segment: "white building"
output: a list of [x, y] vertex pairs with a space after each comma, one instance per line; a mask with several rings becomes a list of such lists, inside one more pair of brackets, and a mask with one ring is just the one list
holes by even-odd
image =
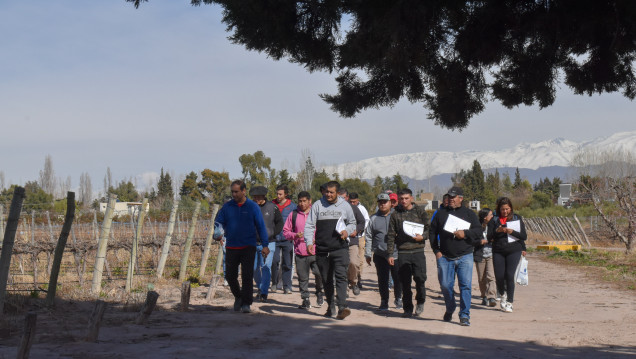
[[571, 194], [572, 184], [560, 184], [559, 187], [559, 196], [557, 201], [557, 205], [562, 206], [566, 205], [570, 200], [571, 198]]
[[[137, 213], [142, 204], [141, 202], [116, 202], [113, 213], [117, 216], [126, 215], [133, 215]], [[106, 213], [107, 203], [100, 203], [100, 209], [99, 207], [101, 213]], [[149, 210], [149, 203], [147, 203], [145, 210], [146, 214]]]

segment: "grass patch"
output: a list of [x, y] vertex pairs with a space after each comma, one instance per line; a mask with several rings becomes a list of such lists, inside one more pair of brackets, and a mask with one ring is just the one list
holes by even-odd
[[622, 288], [630, 290], [636, 290], [636, 254], [630, 254], [620, 251], [610, 251], [594, 249], [589, 250], [573, 251], [572, 250], [562, 251], [556, 249], [552, 251], [544, 250], [537, 250], [536, 253], [545, 253], [545, 258], [563, 263], [579, 266], [583, 266], [601, 268], [606, 272], [600, 277], [605, 281], [612, 282]]

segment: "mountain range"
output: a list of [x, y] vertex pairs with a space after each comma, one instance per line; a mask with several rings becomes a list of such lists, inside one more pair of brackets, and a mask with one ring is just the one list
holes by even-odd
[[[372, 179], [378, 176], [385, 177], [398, 173], [412, 181], [411, 186], [414, 191], [417, 187], [425, 188], [424, 183], [432, 182], [439, 186], [445, 186], [450, 184], [450, 176], [464, 169], [468, 170], [472, 167], [474, 159], [478, 160], [485, 173], [498, 169], [500, 173], [511, 172], [514, 176], [514, 169], [519, 168], [521, 175], [532, 183], [536, 183], [541, 178], [550, 177], [559, 177], [564, 181], [572, 173], [571, 160], [578, 151], [589, 149], [618, 149], [636, 153], [636, 131], [631, 132], [622, 132], [588, 141], [576, 142], [561, 138], [557, 138], [536, 143], [522, 143], [512, 148], [493, 151], [472, 151], [450, 152], [442, 151], [401, 154], [371, 158], [355, 162], [351, 162], [330, 166], [324, 166], [327, 173], [339, 173], [341, 178], [356, 177]], [[413, 186], [416, 182], [423, 185]]]

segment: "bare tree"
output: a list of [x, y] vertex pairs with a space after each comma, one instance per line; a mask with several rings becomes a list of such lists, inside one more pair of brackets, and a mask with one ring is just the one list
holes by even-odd
[[56, 180], [55, 173], [53, 168], [52, 159], [51, 155], [47, 154], [45, 158], [44, 166], [43, 170], [40, 170], [39, 175], [39, 183], [42, 189], [47, 193], [53, 195], [55, 191], [56, 187]]
[[90, 176], [87, 172], [83, 172], [80, 177], [79, 192], [79, 202], [83, 205], [81, 206], [85, 208], [89, 206], [91, 202], [92, 198], [92, 185]]
[[[636, 233], [636, 157], [630, 152], [620, 150], [585, 149], [573, 156], [572, 164], [578, 168], [580, 175], [578, 184], [581, 192], [589, 196], [594, 207], [607, 226], [625, 245], [628, 252], [634, 252], [634, 241]], [[614, 221], [611, 217], [618, 217], [625, 220]]]
[[5, 175], [3, 171], [0, 171], [0, 190], [4, 190], [5, 186]]
[[57, 183], [58, 191], [59, 191], [56, 196], [56, 198], [65, 198], [67, 194], [68, 191], [70, 191], [72, 185], [72, 181], [70, 176], [67, 176], [66, 180], [62, 180], [62, 178], [58, 176], [56, 183]]

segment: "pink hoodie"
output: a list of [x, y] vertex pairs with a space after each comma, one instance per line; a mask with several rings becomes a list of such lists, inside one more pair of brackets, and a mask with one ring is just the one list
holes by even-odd
[[[304, 237], [298, 237], [296, 233], [300, 233], [304, 232], [305, 223], [307, 219], [308, 215], [298, 210], [294, 210], [293, 212], [289, 214], [285, 222], [283, 229], [283, 235], [285, 239], [293, 241], [294, 247], [294, 251], [296, 255], [305, 256], [313, 255], [316, 253], [308, 253]], [[293, 216], [294, 212], [297, 212], [297, 216], [295, 225], [295, 229], [292, 223]]]

